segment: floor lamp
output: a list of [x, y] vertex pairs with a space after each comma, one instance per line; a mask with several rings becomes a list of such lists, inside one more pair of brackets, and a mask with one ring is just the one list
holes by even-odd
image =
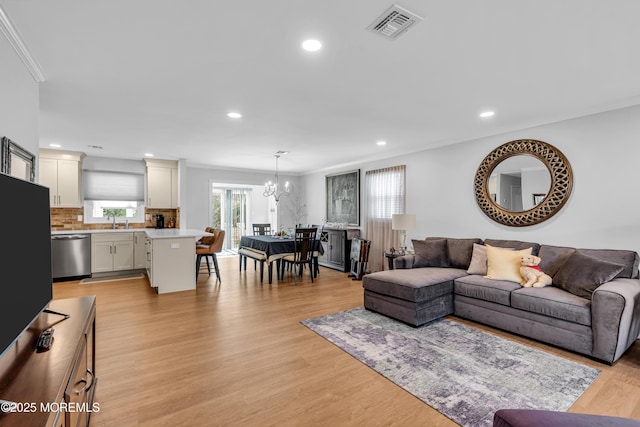
[[400, 249], [400, 254], [403, 255], [406, 253], [407, 244], [406, 246], [406, 230], [414, 230], [416, 227], [416, 214], [392, 214], [392, 230], [402, 231], [402, 237]]

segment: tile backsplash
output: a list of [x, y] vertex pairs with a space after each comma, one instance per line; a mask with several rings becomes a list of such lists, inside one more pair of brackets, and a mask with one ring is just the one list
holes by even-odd
[[[111, 224], [86, 224], [82, 221], [78, 221], [78, 216], [84, 215], [84, 208], [51, 208], [51, 229], [56, 231], [73, 230], [98, 229], [111, 229]], [[180, 220], [180, 209], [157, 209], [145, 208], [145, 213], [150, 219], [143, 224], [139, 223], [130, 223], [128, 228], [132, 229], [155, 228], [155, 215], [160, 214], [164, 215], [165, 219], [165, 228], [170, 222], [174, 222], [174, 228], [179, 228]], [[124, 228], [124, 223], [118, 223], [118, 228]]]

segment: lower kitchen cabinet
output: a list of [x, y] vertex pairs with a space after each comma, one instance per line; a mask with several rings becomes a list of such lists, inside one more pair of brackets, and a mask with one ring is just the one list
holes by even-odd
[[145, 232], [134, 232], [134, 269], [146, 269], [147, 265], [147, 249], [146, 242], [147, 238]]
[[96, 233], [92, 235], [91, 272], [96, 273], [116, 271], [130, 270], [134, 269], [134, 232], [126, 232], [124, 233]]
[[196, 274], [195, 263], [196, 241], [197, 235], [184, 237], [176, 234], [176, 237], [168, 238], [153, 238], [153, 235], [147, 239], [147, 254], [148, 258], [147, 269], [147, 274], [149, 279], [150, 285], [156, 289], [158, 294], [196, 289]]

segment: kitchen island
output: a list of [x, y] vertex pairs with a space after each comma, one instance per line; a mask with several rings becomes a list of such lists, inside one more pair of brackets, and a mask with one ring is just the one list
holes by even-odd
[[147, 273], [150, 285], [156, 289], [158, 294], [196, 289], [195, 255], [196, 249], [196, 241], [204, 236], [209, 236], [213, 234], [204, 231], [191, 229], [145, 229], [147, 236]]
[[[213, 235], [202, 230], [166, 228], [162, 229], [140, 228], [122, 229], [70, 230], [52, 231], [52, 235], [75, 234], [92, 234], [92, 274], [113, 274], [109, 271], [123, 271], [135, 269], [146, 269], [150, 285], [160, 294], [188, 290], [194, 290], [196, 286], [195, 259], [196, 243], [201, 237]], [[137, 244], [138, 234], [144, 237], [144, 245], [142, 255], [144, 262], [136, 261], [138, 257], [134, 257], [134, 248]], [[122, 244], [125, 239], [128, 246], [115, 246]]]

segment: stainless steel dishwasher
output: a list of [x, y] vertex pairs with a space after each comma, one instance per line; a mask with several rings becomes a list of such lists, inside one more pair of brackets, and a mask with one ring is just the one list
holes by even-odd
[[61, 234], [61, 235], [51, 235], [52, 251], [52, 267], [53, 279], [77, 277], [91, 277], [91, 241], [90, 234]]

